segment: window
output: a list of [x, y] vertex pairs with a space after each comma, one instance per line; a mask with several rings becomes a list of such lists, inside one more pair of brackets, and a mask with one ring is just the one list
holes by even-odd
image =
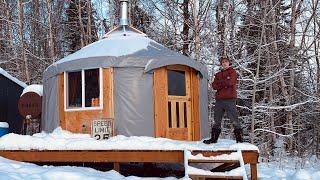
[[68, 107], [72, 108], [73, 107], [82, 107], [82, 84], [81, 71], [79, 72], [72, 72], [68, 73]]
[[89, 70], [84, 70], [72, 72], [65, 72], [66, 79], [65, 83], [68, 88], [65, 88], [66, 92], [66, 99], [65, 97], [66, 103], [66, 110], [85, 109], [93, 109], [100, 108], [102, 105], [101, 100], [102, 102], [102, 87], [101, 82], [102, 78], [101, 69], [87, 69]]
[[172, 70], [168, 70], [168, 95], [177, 96], [186, 96], [186, 84], [185, 75], [185, 71]]
[[94, 69], [90, 70], [85, 70], [85, 107], [95, 107], [99, 106], [99, 96], [100, 92], [99, 83], [99, 70], [97, 69]]

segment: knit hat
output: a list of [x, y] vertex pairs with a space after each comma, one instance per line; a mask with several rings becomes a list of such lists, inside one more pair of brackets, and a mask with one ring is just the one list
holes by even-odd
[[230, 65], [231, 65], [231, 61], [228, 57], [224, 56], [225, 57], [220, 57], [219, 61], [220, 63], [221, 64], [223, 60], [228, 60]]

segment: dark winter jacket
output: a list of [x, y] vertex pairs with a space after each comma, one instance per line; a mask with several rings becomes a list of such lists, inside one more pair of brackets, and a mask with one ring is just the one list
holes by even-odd
[[213, 89], [217, 90], [216, 94], [216, 98], [217, 100], [230, 99], [236, 99], [237, 97], [237, 74], [235, 70], [231, 67], [229, 67], [229, 68], [225, 70], [221, 70], [221, 71], [215, 74], [215, 76], [214, 80], [212, 84]]

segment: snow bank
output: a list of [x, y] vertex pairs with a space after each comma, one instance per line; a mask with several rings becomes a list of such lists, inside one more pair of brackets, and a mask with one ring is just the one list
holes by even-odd
[[33, 84], [28, 86], [23, 90], [23, 91], [21, 95], [21, 96], [28, 92], [34, 92], [38, 94], [39, 96], [43, 96], [43, 85]]
[[[160, 178], [141, 178], [133, 176], [126, 177], [113, 170], [105, 172], [98, 171], [94, 169], [90, 168], [79, 167], [63, 166], [58, 167], [50, 166], [38, 166], [34, 164], [28, 163], [19, 162], [10, 160], [0, 157], [0, 179], [21, 180], [36, 180], [34, 179], [41, 180], [84, 180], [82, 179], [89, 180], [118, 180], [122, 179], [129, 180], [134, 180], [147, 179], [151, 180], [162, 179]], [[168, 180], [173, 179], [177, 179], [175, 178], [162, 178]]]
[[308, 171], [307, 171], [303, 169], [299, 170], [294, 174], [293, 179], [294, 180], [312, 180], [311, 176]]
[[88, 134], [75, 134], [58, 128], [49, 134], [44, 132], [36, 134], [32, 136], [15, 134], [11, 133], [0, 138], [0, 150], [32, 150], [30, 149], [46, 150], [117, 150], [121, 149], [126, 150], [197, 150], [236, 150], [240, 149], [247, 150], [258, 150], [257, 146], [247, 143], [236, 143], [232, 140], [219, 140], [218, 143], [209, 145], [204, 144], [200, 141], [190, 142], [192, 141], [180, 141], [163, 138], [143, 137], [145, 136], [139, 137], [135, 136], [129, 137], [119, 135], [106, 140], [97, 141]]
[[0, 68], [0, 74], [1, 74], [14, 82], [22, 87], [25, 87], [23, 88], [28, 87], [26, 86], [28, 85], [23, 82], [12, 76], [4, 70], [5, 69]]
[[[297, 180], [319, 180], [320, 178], [320, 160], [315, 157], [311, 157], [302, 159], [295, 157], [290, 156], [292, 157], [280, 157], [282, 158], [281, 162], [277, 160], [276, 161], [272, 161], [268, 163], [259, 163], [258, 166], [258, 179], [263, 180], [276, 180], [280, 179]], [[246, 171], [249, 172], [249, 166]]]

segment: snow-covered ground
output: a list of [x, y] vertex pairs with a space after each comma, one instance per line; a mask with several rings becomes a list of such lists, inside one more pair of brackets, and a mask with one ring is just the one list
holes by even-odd
[[[94, 179], [117, 180], [126, 179], [131, 180], [150, 179], [163, 179], [172, 180], [177, 178], [172, 177], [164, 178], [144, 178], [129, 176], [131, 177], [125, 177], [115, 171], [102, 172], [89, 168], [80, 167], [64, 166], [57, 167], [51, 166], [40, 166], [29, 163], [18, 162], [10, 160], [0, 157], [0, 179], [25, 180], [44, 180], [48, 179], [53, 180], [81, 180], [85, 179], [87, 180]], [[261, 180], [320, 180], [320, 160], [312, 159], [304, 168], [296, 167], [296, 162], [293, 162], [288, 159], [287, 162], [283, 164], [278, 162], [264, 163], [260, 163], [258, 166], [258, 178]], [[246, 166], [248, 175], [250, 173], [249, 166]]]
[[[156, 149], [161, 150], [237, 150], [241, 149], [252, 150], [257, 150], [257, 147], [248, 143], [236, 143], [232, 140], [220, 139], [216, 145], [206, 145], [201, 142], [176, 141], [164, 138], [140, 137], [134, 137], [116, 136], [106, 140], [98, 141], [85, 134], [74, 134], [58, 128], [52, 133], [39, 133], [32, 136], [25, 135], [9, 134], [0, 138], [0, 150], [28, 150], [33, 149], [46, 150], [69, 149], [67, 150], [98, 149], [137, 149], [152, 150]], [[51, 166], [40, 166], [33, 164], [14, 161], [0, 157], [0, 179], [30, 179], [34, 180], [39, 179], [67, 179], [69, 180], [78, 179], [161, 179], [155, 178], [125, 177], [115, 171], [102, 172], [89, 168], [82, 167], [62, 166], [57, 167]], [[314, 157], [302, 159], [282, 157], [276, 161], [267, 163], [258, 163], [258, 178], [264, 180], [276, 180], [280, 179], [295, 180], [320, 180], [320, 160]], [[248, 165], [246, 165], [246, 173], [250, 176], [250, 170]], [[237, 155], [230, 155], [233, 156], [224, 158], [237, 158]], [[198, 158], [202, 155], [198, 155], [190, 158]], [[176, 179], [173, 176], [164, 179]]]
[[[308, 159], [304, 159], [292, 158], [286, 157], [281, 160], [281, 162], [277, 161], [278, 162], [260, 163], [258, 165], [258, 175], [259, 179], [264, 180], [320, 180], [320, 159], [315, 158], [317, 157], [312, 157]], [[247, 169], [248, 173], [249, 169]]]
[[[160, 179], [158, 178], [141, 178], [132, 176], [128, 177], [123, 176], [117, 172], [112, 170], [107, 172], [103, 172], [90, 168], [79, 167], [65, 166], [56, 167], [52, 166], [39, 166], [34, 164], [28, 163], [19, 162], [10, 160], [0, 157], [0, 179], [3, 180], [63, 180], [119, 180], [124, 179], [128, 180], [153, 179]], [[162, 178], [169, 180], [177, 178], [169, 177], [167, 178]]]

